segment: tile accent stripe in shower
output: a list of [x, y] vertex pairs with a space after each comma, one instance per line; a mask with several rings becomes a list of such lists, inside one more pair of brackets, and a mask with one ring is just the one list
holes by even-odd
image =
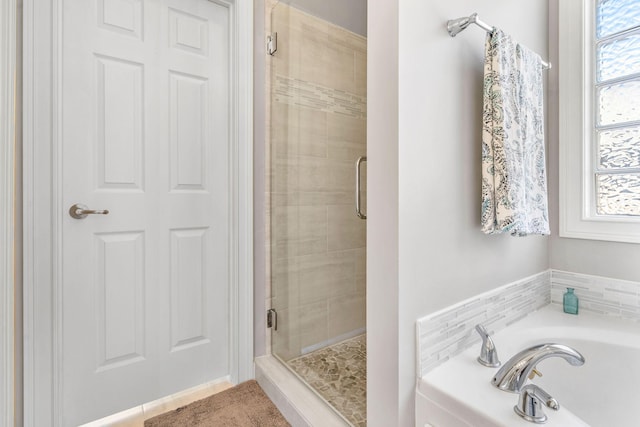
[[568, 287], [574, 288], [579, 300], [579, 312], [588, 312], [640, 322], [640, 283], [597, 276], [552, 270], [551, 275], [551, 303], [562, 307], [563, 295]]
[[340, 90], [323, 86], [319, 84], [312, 82], [280, 75], [276, 76], [275, 101], [285, 104], [305, 107], [330, 113], [337, 113], [353, 117], [362, 119], [366, 118], [366, 97], [359, 96], [355, 94]]
[[480, 341], [480, 337], [474, 330], [475, 324], [482, 323], [492, 334], [517, 321], [540, 308], [550, 303], [550, 271], [546, 271], [508, 284], [477, 296], [418, 320], [417, 325], [417, 341], [420, 345], [417, 349], [418, 375], [421, 376]]

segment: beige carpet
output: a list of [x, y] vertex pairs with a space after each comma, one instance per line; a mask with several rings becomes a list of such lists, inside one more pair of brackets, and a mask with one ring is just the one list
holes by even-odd
[[266, 395], [254, 379], [243, 383], [219, 393], [164, 414], [155, 417], [145, 421], [144, 427], [193, 426], [207, 427], [211, 426], [238, 427], [285, 427], [290, 425]]

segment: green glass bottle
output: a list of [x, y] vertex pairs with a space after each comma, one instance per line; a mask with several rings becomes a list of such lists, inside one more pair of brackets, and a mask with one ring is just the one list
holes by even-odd
[[563, 309], [565, 313], [577, 315], [579, 307], [579, 302], [578, 298], [574, 292], [574, 288], [567, 288], [567, 290], [563, 297]]

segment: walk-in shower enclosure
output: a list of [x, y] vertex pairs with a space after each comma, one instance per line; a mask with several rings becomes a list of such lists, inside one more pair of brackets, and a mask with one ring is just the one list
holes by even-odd
[[[268, 112], [267, 179], [268, 221], [269, 227], [267, 246], [271, 304], [277, 316], [277, 329], [271, 328], [271, 349], [273, 354], [286, 363], [300, 356], [362, 334], [366, 333], [366, 222], [355, 214], [356, 160], [366, 154], [366, 38], [297, 8], [295, 2], [267, 2], [267, 23], [274, 42], [270, 47], [275, 51], [267, 60]], [[363, 211], [366, 211], [366, 163], [362, 164], [361, 174]]]

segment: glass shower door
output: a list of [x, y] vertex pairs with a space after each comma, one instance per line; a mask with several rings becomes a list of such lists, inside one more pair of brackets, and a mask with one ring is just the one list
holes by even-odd
[[[277, 314], [277, 330], [271, 330], [272, 353], [291, 367], [299, 365], [301, 358], [350, 339], [359, 339], [358, 343], [348, 343], [357, 350], [363, 370], [365, 365], [364, 334], [366, 330], [366, 221], [356, 215], [356, 160], [366, 154], [366, 38], [299, 10], [294, 2], [278, 3], [271, 9], [271, 33], [277, 32], [277, 51], [268, 58], [268, 72], [270, 123], [268, 157], [267, 161], [270, 237], [269, 253], [272, 306]], [[362, 210], [366, 214], [366, 163], [361, 164]], [[357, 390], [363, 396], [365, 390]]]

